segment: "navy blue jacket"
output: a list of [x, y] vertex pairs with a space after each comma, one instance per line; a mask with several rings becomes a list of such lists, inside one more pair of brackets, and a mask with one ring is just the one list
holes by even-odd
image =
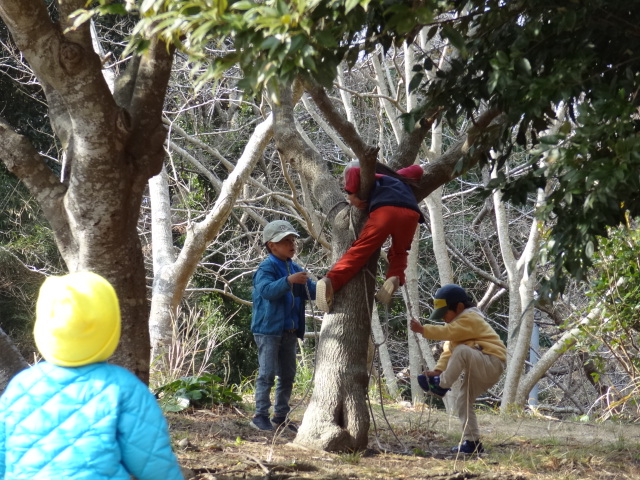
[[378, 208], [385, 206], [391, 206], [407, 208], [420, 213], [420, 223], [425, 222], [414, 194], [410, 186], [398, 179], [390, 176], [383, 175], [376, 178], [375, 182], [370, 195], [368, 204], [370, 213]]

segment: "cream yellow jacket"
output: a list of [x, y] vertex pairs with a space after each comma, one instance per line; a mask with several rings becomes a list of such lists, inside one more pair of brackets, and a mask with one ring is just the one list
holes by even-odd
[[459, 345], [463, 344], [479, 350], [486, 354], [495, 356], [502, 361], [506, 361], [506, 347], [493, 328], [487, 323], [482, 314], [477, 308], [473, 307], [464, 310], [449, 323], [442, 325], [423, 325], [423, 337], [433, 340], [445, 340], [442, 353], [434, 370], [445, 370], [452, 352]]

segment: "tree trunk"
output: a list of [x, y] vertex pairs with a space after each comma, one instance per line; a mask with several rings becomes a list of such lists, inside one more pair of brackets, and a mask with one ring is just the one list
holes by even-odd
[[173, 328], [172, 321], [175, 317], [175, 313], [172, 309], [171, 295], [167, 295], [167, 292], [171, 292], [175, 282], [165, 279], [163, 269], [175, 261], [175, 256], [171, 229], [172, 225], [169, 190], [166, 171], [164, 167], [159, 174], [149, 180], [149, 194], [151, 210], [152, 253], [153, 259], [153, 279], [151, 310], [149, 320], [149, 324], [151, 351], [151, 369], [156, 370], [162, 369], [166, 362], [166, 355], [173, 339]]
[[[262, 156], [264, 150], [272, 138], [273, 117], [269, 117], [257, 126], [237, 164], [225, 181], [220, 186], [220, 192], [215, 204], [202, 222], [188, 222], [187, 233], [184, 245], [177, 258], [166, 252], [154, 250], [154, 278], [151, 307], [150, 324], [152, 335], [153, 360], [161, 360], [166, 352], [166, 347], [171, 344], [171, 323], [178, 313], [178, 307], [188, 284], [205, 250], [216, 237], [228, 218], [249, 176]], [[154, 221], [165, 223], [164, 229], [159, 224], [154, 232], [154, 246], [156, 241], [155, 235], [166, 235], [168, 219], [160, 217]], [[163, 190], [163, 196], [168, 196], [168, 188], [165, 184], [160, 186]], [[173, 249], [173, 244], [166, 247]]]
[[[316, 356], [316, 381], [309, 406], [306, 411], [295, 442], [308, 447], [329, 451], [362, 449], [367, 445], [370, 420], [366, 404], [368, 382], [367, 353], [371, 331], [371, 315], [375, 283], [374, 276], [366, 272], [375, 272], [377, 256], [370, 260], [367, 268], [358, 274], [335, 296], [333, 313], [325, 316], [322, 323]], [[318, 153], [305, 142], [295, 127], [292, 96], [290, 88], [283, 88], [280, 93], [280, 105], [274, 106], [275, 134], [276, 144], [283, 163], [292, 165], [309, 185], [310, 191], [324, 211], [332, 214], [328, 221], [335, 219], [333, 227], [333, 259], [337, 260], [354, 240], [350, 230], [351, 225], [357, 235], [365, 218], [358, 210], [346, 206], [337, 180], [329, 174], [327, 167]], [[344, 204], [339, 211], [334, 206]]]
[[[417, 375], [421, 374], [425, 365], [429, 369], [435, 365], [435, 360], [434, 360], [427, 342], [425, 338], [415, 334], [408, 327], [411, 318], [419, 319], [421, 317], [419, 297], [418, 278], [418, 264], [419, 254], [418, 249], [420, 234], [417, 228], [408, 259], [408, 265], [405, 272], [406, 280], [406, 286], [402, 289], [403, 297], [406, 307], [406, 318], [408, 341], [411, 399], [413, 404], [424, 401], [425, 396], [423, 391], [417, 381]], [[424, 352], [422, 346], [425, 346]]]
[[[536, 277], [536, 266], [531, 264], [540, 242], [540, 227], [537, 219], [533, 218], [527, 243], [519, 259], [515, 259], [511, 242], [508, 233], [508, 221], [501, 193], [496, 191], [493, 197], [501, 251], [507, 268], [510, 298], [509, 321], [509, 333], [507, 349], [507, 364], [505, 384], [501, 406], [501, 411], [508, 411], [511, 405], [515, 404], [519, 383], [524, 371], [525, 363], [529, 355], [534, 317], [533, 295]], [[537, 201], [534, 208], [538, 208], [544, 197], [543, 191], [539, 189]]]
[[[335, 296], [334, 313], [326, 315], [323, 320], [316, 355], [316, 372], [314, 389], [297, 436], [294, 443], [309, 447], [328, 451], [363, 450], [367, 446], [370, 420], [366, 402], [368, 385], [367, 351], [370, 332], [370, 318], [367, 314], [367, 308], [363, 308], [364, 300], [354, 301], [367, 297], [373, 300], [374, 282], [368, 273], [376, 262], [372, 260], [369, 264], [367, 271], [362, 271]], [[367, 307], [372, 308], [372, 300]]]
[[11, 378], [16, 374], [22, 370], [29, 367], [29, 365], [19, 352], [9, 337], [0, 327], [0, 350], [2, 353], [2, 362], [0, 362], [0, 395], [2, 394]]
[[378, 346], [378, 355], [381, 368], [387, 390], [390, 397], [395, 399], [399, 398], [399, 393], [397, 381], [388, 348], [387, 337], [380, 321], [380, 309], [374, 307], [372, 318], [372, 332], [374, 340]]
[[[330, 451], [361, 449], [367, 446], [369, 418], [366, 402], [368, 375], [366, 360], [370, 331], [370, 313], [373, 300], [376, 254], [365, 269], [359, 273], [335, 296], [333, 312], [324, 318], [317, 349], [316, 378], [313, 394], [294, 443], [317, 449]], [[351, 225], [354, 232], [359, 232], [363, 221], [361, 211], [347, 207], [337, 180], [329, 174], [326, 163], [320, 155], [305, 142], [295, 127], [292, 96], [289, 88], [281, 87], [280, 104], [274, 106], [274, 138], [283, 163], [292, 166], [309, 186], [309, 190], [322, 210], [328, 214], [327, 221], [333, 223], [332, 234], [333, 259], [337, 260], [355, 239], [349, 234]], [[415, 192], [420, 200], [454, 176], [454, 168], [461, 155], [467, 153], [474, 139], [470, 136], [441, 158], [425, 167], [426, 173]], [[308, 84], [307, 88], [313, 99], [335, 129], [339, 131], [349, 146], [358, 156], [362, 165], [371, 159], [366, 154], [371, 150], [357, 135], [354, 128], [337, 113], [323, 90], [316, 85]], [[414, 162], [424, 135], [428, 132], [429, 123], [426, 128], [408, 134], [399, 148], [393, 167], [410, 165]], [[476, 128], [483, 129], [495, 118], [495, 113], [489, 113], [476, 121]], [[482, 149], [477, 148], [477, 155], [468, 156], [469, 167], [479, 160]], [[346, 205], [337, 212], [335, 207], [340, 204]]]
[[148, 307], [144, 263], [137, 227], [142, 195], [148, 178], [156, 174], [162, 165], [165, 131], [161, 122], [164, 95], [171, 70], [171, 53], [165, 45], [152, 40], [149, 49], [143, 56], [132, 61], [113, 95], [102, 74], [101, 59], [94, 51], [88, 22], [76, 29], [70, 29], [69, 13], [84, 6], [83, 0], [57, 2], [59, 23], [53, 22], [49, 16], [46, 2], [39, 0], [16, 2], [0, 0], [0, 13], [14, 40], [40, 81], [47, 99], [52, 126], [64, 150], [68, 165], [64, 172], [64, 184], [49, 168], [26, 138], [14, 132], [6, 123], [0, 126], [0, 156], [8, 169], [22, 180], [41, 205], [69, 271], [90, 270], [102, 275], [113, 284], [119, 297], [123, 321], [121, 341], [112, 359], [136, 373], [144, 381], [148, 381], [149, 363]]

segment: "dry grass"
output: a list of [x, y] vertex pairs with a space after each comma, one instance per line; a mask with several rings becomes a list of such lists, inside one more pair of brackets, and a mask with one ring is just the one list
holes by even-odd
[[[250, 414], [237, 409], [198, 410], [194, 412], [168, 415], [175, 446], [181, 465], [191, 470], [197, 480], [264, 479], [304, 479], [333, 480], [362, 479], [514, 480], [529, 479], [551, 480], [614, 479], [640, 479], [640, 425], [623, 425], [612, 423], [592, 424], [531, 417], [507, 418], [487, 413], [479, 415], [486, 453], [479, 458], [457, 458], [449, 454], [448, 449], [459, 440], [459, 428], [456, 419], [439, 410], [423, 407], [415, 409], [409, 406], [397, 404], [385, 407], [384, 416], [379, 406], [375, 407], [368, 450], [361, 452], [336, 454], [297, 448], [290, 443], [296, 435], [289, 431], [273, 433], [257, 431], [249, 426]], [[299, 409], [293, 413], [294, 420], [301, 421], [303, 412]]]

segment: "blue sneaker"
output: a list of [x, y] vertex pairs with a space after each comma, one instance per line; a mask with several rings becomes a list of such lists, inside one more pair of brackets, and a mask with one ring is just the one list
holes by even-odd
[[274, 427], [282, 429], [286, 427], [286, 428], [295, 433], [297, 433], [298, 429], [297, 425], [293, 422], [289, 421], [286, 417], [275, 417], [275, 416], [271, 418], [271, 422]]
[[428, 377], [424, 375], [418, 375], [417, 379], [420, 386], [425, 392], [433, 394], [437, 396], [442, 397], [451, 389], [448, 388], [443, 388], [439, 386], [440, 382], [440, 377], [438, 376]]
[[250, 424], [253, 427], [259, 430], [266, 431], [273, 431], [273, 427], [267, 416], [254, 416]]
[[484, 452], [482, 444], [479, 440], [477, 441], [465, 440], [460, 444], [451, 448], [451, 453], [474, 454], [479, 454]]

